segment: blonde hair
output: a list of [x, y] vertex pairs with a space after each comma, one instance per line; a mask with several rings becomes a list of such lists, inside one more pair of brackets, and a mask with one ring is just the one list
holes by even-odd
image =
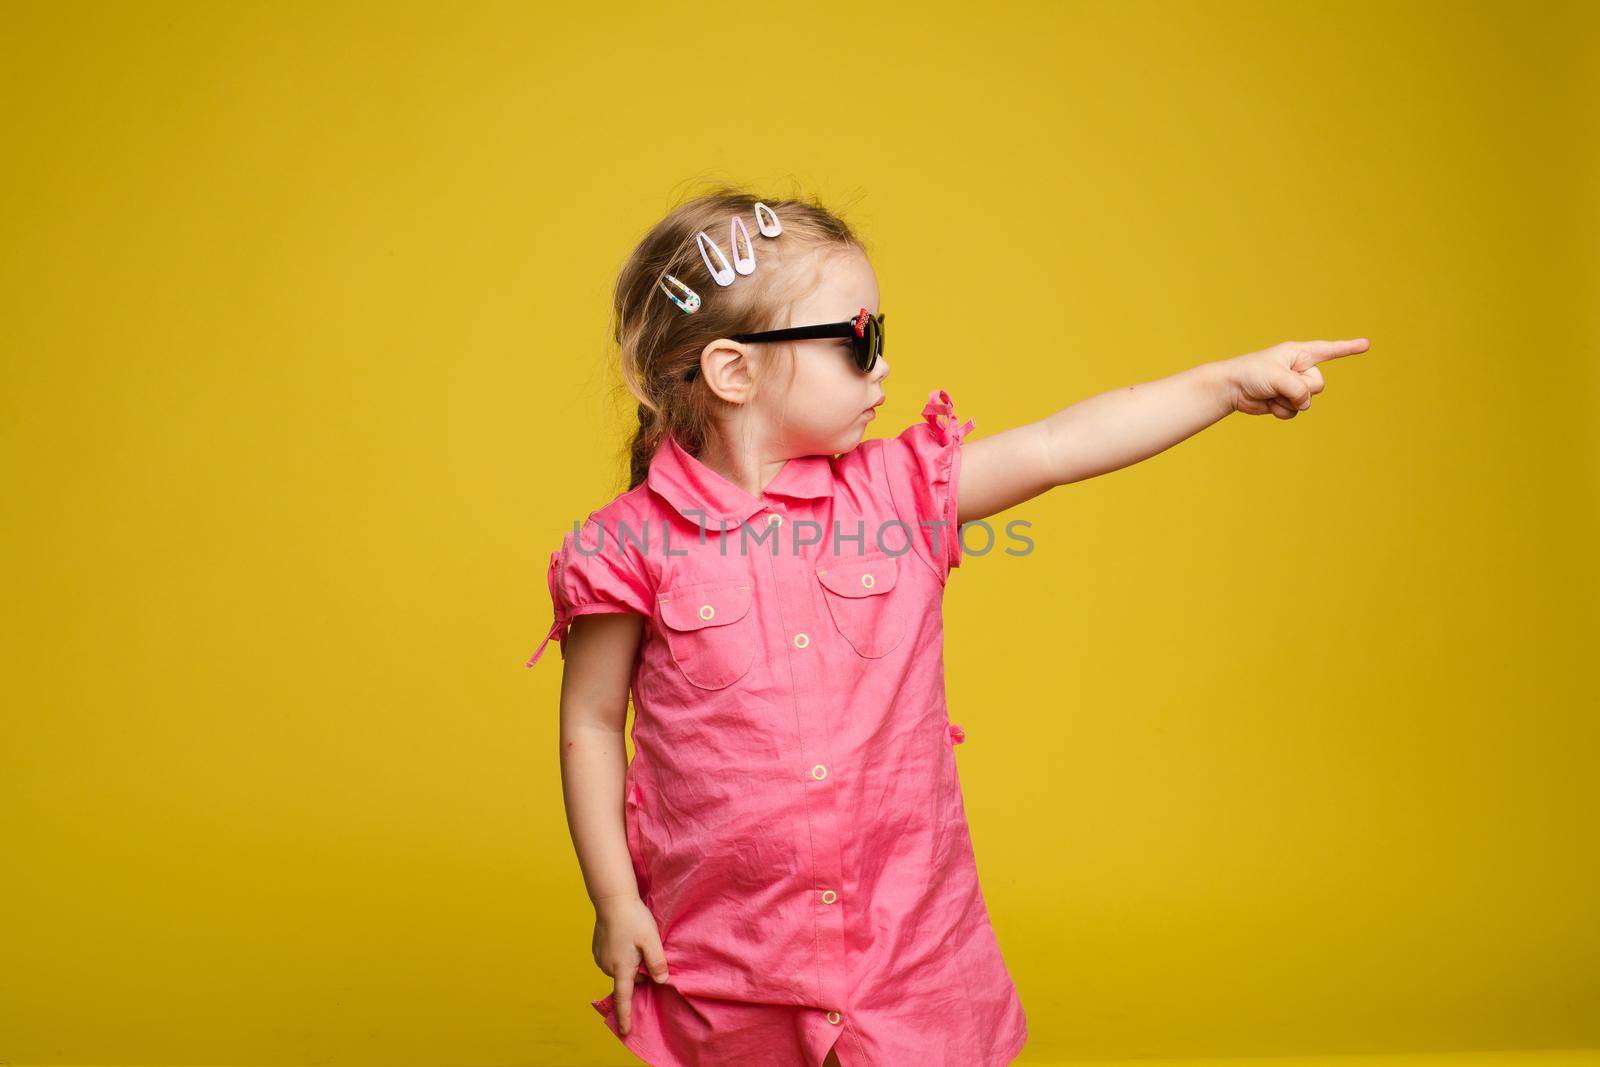
[[[612, 327], [623, 383], [637, 401], [638, 427], [627, 450], [631, 489], [644, 482], [653, 453], [670, 431], [692, 455], [702, 448], [716, 400], [701, 376], [685, 382], [684, 373], [699, 365], [702, 350], [716, 338], [788, 326], [793, 306], [820, 282], [820, 272], [808, 280], [801, 277], [800, 264], [821, 262], [812, 253], [864, 247], [852, 227], [814, 198], [770, 198], [724, 184], [680, 204], [659, 221], [632, 250], [615, 283]], [[694, 235], [703, 230], [728, 254], [730, 219], [737, 214], [744, 218], [757, 264], [752, 275], [739, 275], [727, 288], [716, 285], [702, 258]], [[700, 308], [686, 314], [659, 286], [669, 273], [701, 296]], [[773, 209], [783, 230], [776, 239], [759, 235], [754, 212], [757, 201]]]

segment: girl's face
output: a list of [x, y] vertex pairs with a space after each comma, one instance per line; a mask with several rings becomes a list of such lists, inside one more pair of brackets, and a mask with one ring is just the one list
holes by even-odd
[[[854, 365], [847, 337], [786, 342], [794, 362], [792, 384], [781, 367], [769, 369], [767, 382], [752, 401], [755, 416], [773, 431], [775, 449], [787, 456], [836, 454], [849, 451], [859, 444], [885, 395], [883, 383], [891, 367], [881, 353], [870, 372], [863, 373]], [[823, 280], [793, 309], [791, 325], [802, 326], [850, 320], [863, 308], [875, 315], [879, 313], [879, 292], [875, 274], [865, 255], [855, 247], [834, 251], [817, 266]], [[779, 345], [759, 345], [775, 353]]]

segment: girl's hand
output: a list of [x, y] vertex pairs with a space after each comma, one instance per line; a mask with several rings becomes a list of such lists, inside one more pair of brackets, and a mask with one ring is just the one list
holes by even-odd
[[1355, 340], [1283, 342], [1263, 350], [1222, 361], [1225, 370], [1230, 402], [1233, 410], [1255, 415], [1271, 412], [1281, 419], [1292, 419], [1300, 411], [1309, 409], [1312, 396], [1325, 388], [1325, 383], [1317, 364], [1327, 360], [1366, 351], [1370, 345], [1366, 338]]
[[667, 965], [657, 925], [652, 914], [637, 894], [629, 894], [595, 900], [596, 920], [593, 941], [593, 956], [600, 969], [615, 980], [615, 1003], [619, 1025], [623, 1035], [631, 1032], [631, 997], [641, 959], [645, 962], [653, 980], [659, 984], [668, 980]]

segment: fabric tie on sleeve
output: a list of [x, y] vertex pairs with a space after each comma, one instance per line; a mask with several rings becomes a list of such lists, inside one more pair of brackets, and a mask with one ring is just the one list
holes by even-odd
[[[551, 639], [559, 639], [564, 654], [570, 624], [579, 616], [601, 613], [625, 613], [649, 616], [653, 609], [651, 585], [637, 563], [626, 555], [613, 533], [608, 533], [599, 521], [591, 517], [579, 530], [565, 536], [560, 550], [552, 553], [547, 579], [555, 617], [546, 636], [524, 666], [531, 667], [537, 662]], [[608, 540], [618, 547], [606, 548]]]
[[[953, 542], [958, 537], [954, 520], [954, 499], [952, 491], [953, 468], [957, 460], [957, 448], [951, 445], [959, 447], [968, 433], [975, 428], [975, 422], [970, 418], [961, 423], [956, 415], [952, 399], [946, 390], [938, 389], [931, 394], [921, 413], [929, 424], [934, 427], [940, 445], [944, 448], [943, 457], [933, 475], [933, 488], [939, 498], [949, 500], [952, 522], [946, 532]], [[952, 546], [952, 563], [959, 563], [959, 549]]]
[[975, 421], [970, 418], [961, 423], [955, 415], [953, 401], [946, 390], [940, 389], [933, 391], [921, 412], [928, 423], [940, 431], [940, 444], [947, 445], [953, 441], [959, 443], [975, 426]]
[[559, 594], [557, 579], [559, 552], [552, 552], [547, 573], [547, 582], [555, 613], [554, 621], [548, 632], [530, 658], [525, 662], [525, 667], [532, 667], [540, 658], [549, 642], [560, 634], [569, 620], [563, 601]]

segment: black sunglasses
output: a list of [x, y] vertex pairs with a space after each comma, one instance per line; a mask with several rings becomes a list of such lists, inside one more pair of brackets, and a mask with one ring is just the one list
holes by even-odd
[[[799, 340], [844, 337], [851, 340], [851, 352], [855, 366], [863, 373], [870, 372], [884, 350], [884, 314], [872, 315], [863, 307], [854, 318], [840, 322], [735, 335], [730, 340], [744, 342]], [[685, 380], [693, 380], [701, 368], [697, 365], [684, 374]]]

